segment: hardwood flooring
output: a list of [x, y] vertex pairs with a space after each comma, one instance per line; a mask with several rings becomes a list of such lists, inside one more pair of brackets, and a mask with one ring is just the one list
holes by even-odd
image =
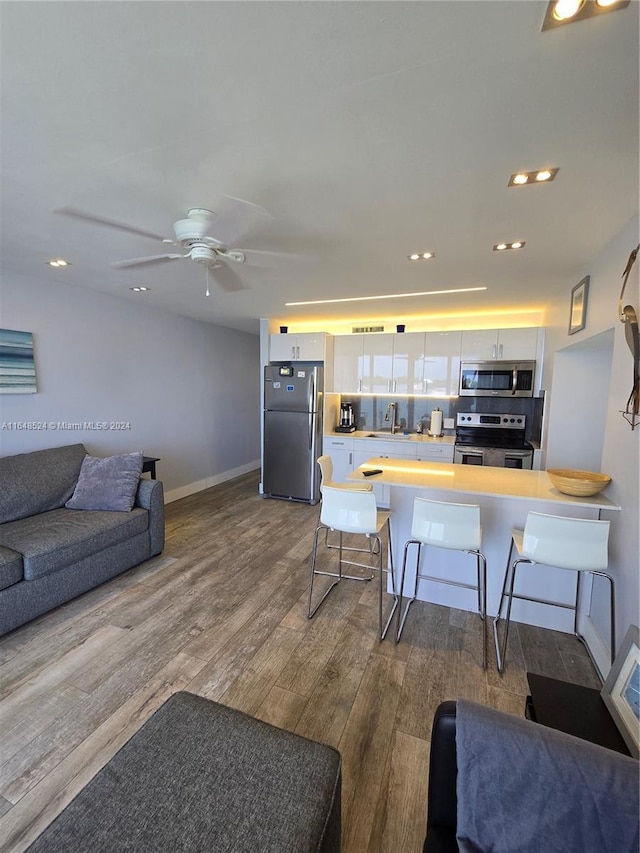
[[430, 729], [434, 710], [442, 699], [465, 697], [511, 713], [523, 715], [527, 669], [599, 688], [600, 683], [585, 651], [575, 637], [513, 624], [504, 677], [497, 675], [491, 642], [488, 671], [481, 670], [481, 630], [478, 615], [415, 602], [400, 644], [377, 641], [377, 583], [342, 582], [311, 621], [306, 618], [309, 556], [318, 509], [307, 505], [264, 499], [257, 494], [257, 474], [250, 474], [167, 506], [167, 537], [165, 553], [0, 639], [0, 851], [23, 851], [171, 693], [186, 689], [257, 716], [276, 725], [337, 747], [343, 755], [343, 853], [418, 853], [424, 839]]

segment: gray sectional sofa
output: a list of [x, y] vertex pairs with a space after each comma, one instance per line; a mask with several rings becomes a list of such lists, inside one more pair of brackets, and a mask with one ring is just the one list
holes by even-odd
[[139, 479], [134, 504], [129, 512], [124, 511], [69, 509], [64, 505], [73, 495], [87, 451], [82, 443], [0, 458], [0, 636], [161, 552], [164, 546], [164, 503], [162, 482], [155, 480]]

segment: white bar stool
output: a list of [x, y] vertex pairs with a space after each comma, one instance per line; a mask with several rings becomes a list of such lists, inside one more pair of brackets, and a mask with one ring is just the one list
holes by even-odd
[[[608, 579], [610, 586], [610, 602], [611, 658], [612, 664], [615, 653], [615, 601], [614, 580], [604, 571], [608, 566], [608, 551], [609, 521], [562, 517], [529, 511], [524, 530], [515, 529], [511, 531], [512, 537], [498, 610], [493, 627], [498, 669], [502, 673], [504, 668], [512, 602], [514, 598], [574, 610], [574, 635], [584, 643], [584, 639], [578, 630], [579, 608], [582, 573], [586, 573]], [[517, 568], [522, 564], [539, 565], [576, 571], [576, 592], [574, 604], [567, 604], [518, 594], [514, 592]], [[505, 597], [507, 601], [506, 622], [502, 646], [499, 642], [498, 624], [501, 619]], [[511, 566], [514, 547], [518, 555]]]
[[[321, 499], [324, 486], [355, 491], [373, 491], [373, 484], [361, 482], [356, 481], [347, 483], [341, 483], [333, 481], [333, 465], [331, 457], [326, 454], [316, 459], [321, 471]], [[342, 575], [342, 577], [354, 580], [365, 581], [373, 579], [374, 575], [373, 573], [365, 577], [357, 575]], [[329, 543], [329, 530], [325, 528], [325, 546], [330, 549], [337, 550], [340, 546]], [[350, 551], [358, 553], [369, 553], [368, 549], [349, 547], [344, 546], [342, 551]], [[331, 576], [338, 576], [334, 573], [330, 572], [316, 572], [316, 574], [325, 574]], [[320, 519], [321, 507], [320, 505], [318, 519]], [[347, 564], [350, 561], [342, 561]]]
[[[322, 492], [322, 500], [319, 523], [315, 531], [311, 559], [311, 572], [308, 605], [308, 619], [312, 618], [329, 594], [342, 579], [351, 579], [341, 571], [345, 563], [370, 569], [372, 577], [376, 570], [379, 574], [379, 632], [380, 640], [384, 639], [398, 604], [395, 582], [389, 520], [391, 512], [377, 510], [376, 499], [372, 491], [368, 490], [343, 489], [331, 486], [324, 486]], [[316, 605], [312, 606], [313, 587], [316, 574], [330, 574], [315, 570], [319, 532], [324, 529], [328, 529], [339, 533], [339, 562], [337, 574], [331, 573], [336, 579], [329, 587]], [[361, 534], [367, 537], [368, 543], [369, 565], [349, 560], [343, 560], [343, 536], [345, 534]], [[383, 629], [383, 578], [385, 574], [390, 575], [394, 600], [391, 612]], [[389, 545], [389, 569], [384, 568], [381, 533], [386, 526]], [[374, 556], [378, 557], [378, 565], [374, 566]]]
[[321, 471], [321, 488], [327, 486], [335, 488], [359, 491], [373, 491], [373, 484], [356, 481], [346, 483], [333, 482], [333, 464], [330, 455], [323, 455], [316, 459]]
[[[399, 595], [400, 601], [398, 620], [397, 641], [399, 641], [411, 605], [417, 598], [418, 581], [422, 579], [444, 584], [476, 590], [478, 595], [478, 611], [483, 624], [483, 669], [487, 668], [486, 593], [486, 557], [480, 552], [482, 533], [480, 522], [480, 507], [476, 505], [451, 503], [416, 498], [414, 502], [411, 532], [411, 539], [405, 543]], [[476, 556], [477, 572], [477, 581], [475, 585], [427, 575], [420, 572], [420, 559], [423, 545], [429, 545], [451, 550], [459, 550]], [[413, 595], [408, 602], [402, 615], [402, 605], [408, 552], [411, 545], [417, 545], [416, 566], [416, 575]]]

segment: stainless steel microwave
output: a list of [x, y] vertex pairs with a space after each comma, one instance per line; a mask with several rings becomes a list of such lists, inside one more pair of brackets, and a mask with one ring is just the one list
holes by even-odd
[[465, 397], [471, 396], [482, 397], [532, 397], [534, 388], [535, 366], [535, 361], [523, 361], [519, 362], [499, 361], [468, 362], [462, 361], [460, 372], [459, 395]]

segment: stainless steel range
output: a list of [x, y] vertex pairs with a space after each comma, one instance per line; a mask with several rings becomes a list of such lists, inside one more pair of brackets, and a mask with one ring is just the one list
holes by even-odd
[[454, 462], [462, 464], [527, 469], [531, 469], [533, 464], [533, 448], [525, 439], [526, 418], [524, 415], [498, 414], [458, 413], [456, 421], [456, 437], [454, 449]]

